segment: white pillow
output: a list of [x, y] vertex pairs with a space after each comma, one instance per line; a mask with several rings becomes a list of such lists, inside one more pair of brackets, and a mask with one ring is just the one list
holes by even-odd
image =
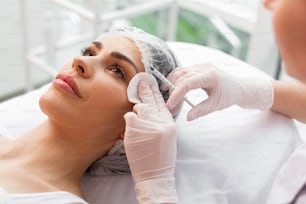
[[17, 97], [15, 97], [4, 102], [0, 103], [0, 131], [2, 128], [2, 132], [6, 136], [14, 139], [22, 135], [28, 131], [42, 122], [46, 117], [40, 110], [38, 102], [41, 94], [45, 92], [49, 86], [49, 84], [47, 84], [38, 89]]

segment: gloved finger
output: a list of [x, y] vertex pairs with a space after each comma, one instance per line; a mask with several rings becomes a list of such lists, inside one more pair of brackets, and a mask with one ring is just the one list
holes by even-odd
[[151, 88], [147, 83], [142, 80], [140, 80], [138, 86], [138, 93], [140, 98], [142, 102], [142, 103], [147, 104], [149, 105], [148, 109], [153, 113], [157, 111], [158, 111], [158, 107], [157, 107], [155, 99], [154, 94]]
[[196, 119], [202, 116], [207, 115], [219, 109], [218, 105], [215, 104], [215, 100], [212, 99], [212, 97], [209, 97], [209, 98], [203, 101], [195, 106], [188, 112], [187, 117], [187, 121], [191, 121]]
[[163, 97], [160, 92], [158, 86], [157, 82], [155, 83], [148, 84], [143, 81], [140, 81], [139, 84], [139, 95], [141, 99], [145, 103], [150, 105], [149, 109], [151, 110], [151, 113], [158, 112], [168, 112], [168, 110], [165, 104]]
[[[139, 86], [139, 82], [142, 81], [143, 81], [149, 86], [153, 93], [154, 92], [160, 92], [159, 89], [156, 79], [154, 78], [152, 74], [142, 72], [137, 74], [130, 80], [127, 90], [128, 98], [128, 99], [130, 102], [135, 104], [144, 102], [140, 99]], [[146, 90], [146, 87], [142, 87], [144, 88], [144, 92], [143, 93], [144, 95], [148, 94], [149, 99], [151, 94], [150, 91], [151, 90]], [[161, 88], [165, 91], [169, 90], [168, 87], [163, 87]]]
[[126, 127], [133, 127], [133, 126], [135, 122], [135, 120], [137, 117], [136, 113], [132, 112], [126, 112], [128, 113], [124, 114], [125, 124], [126, 122]]
[[[212, 79], [214, 80], [216, 77], [217, 68], [209, 64], [205, 64], [201, 65], [197, 65], [188, 69], [184, 69], [184, 74], [179, 77], [178, 76], [175, 80], [175, 85], [179, 85], [180, 84], [185, 80], [189, 78], [201, 78], [206, 81], [208, 82], [209, 81]], [[200, 82], [201, 80], [197, 81]]]
[[158, 109], [159, 112], [169, 112], [169, 111], [166, 105], [163, 97], [159, 90], [157, 83], [153, 84], [151, 84], [151, 88], [153, 93], [155, 104]]
[[[138, 114], [135, 112], [129, 112], [124, 115], [125, 123], [125, 132], [128, 133], [129, 131], [130, 130], [135, 132], [138, 128], [138, 130], [149, 129], [152, 127], [154, 128], [153, 124], [152, 126], [152, 121], [147, 118], [149, 118], [151, 114], [144, 114], [144, 111], [142, 114]], [[139, 107], [141, 107], [141, 105], [147, 105], [145, 104], [139, 104], [138, 108]]]
[[206, 73], [208, 71], [212, 69], [213, 65], [211, 64], [199, 64], [201, 65], [197, 65], [190, 67], [180, 67], [175, 69], [169, 74], [167, 78], [174, 84], [179, 84], [180, 82], [179, 80], [189, 77], [196, 76], [200, 74]]
[[148, 117], [150, 117], [152, 113], [150, 109], [151, 108], [149, 104], [139, 103], [141, 104], [137, 104], [133, 106], [133, 112], [138, 116], [136, 117], [146, 120], [150, 118]]
[[167, 107], [171, 110], [175, 108], [181, 101], [186, 94], [191, 90], [198, 89], [196, 88], [201, 88], [205, 89], [207, 87], [203, 87], [203, 84], [205, 84], [203, 76], [199, 75], [197, 76], [193, 76], [182, 80], [175, 88], [172, 92], [167, 102]]
[[174, 84], [176, 84], [176, 81], [180, 78], [184, 77], [184, 75], [188, 73], [189, 68], [186, 68], [181, 67], [174, 69], [169, 75], [168, 73], [167, 79], [173, 83]]

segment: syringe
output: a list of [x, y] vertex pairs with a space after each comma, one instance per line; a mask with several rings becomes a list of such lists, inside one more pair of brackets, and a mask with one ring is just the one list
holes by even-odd
[[[151, 69], [152, 73], [164, 83], [171, 89], [174, 90], [175, 88], [175, 86], [164, 76], [157, 70], [155, 68], [151, 67]], [[194, 107], [193, 103], [189, 101], [187, 97], [185, 96], [184, 95], [183, 99], [186, 103], [192, 107]]]

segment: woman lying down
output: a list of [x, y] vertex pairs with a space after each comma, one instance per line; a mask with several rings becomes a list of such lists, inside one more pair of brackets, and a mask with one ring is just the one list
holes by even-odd
[[[82, 56], [77, 56], [68, 63], [64, 65], [45, 94], [40, 99], [39, 104], [41, 109], [47, 116], [47, 120], [18, 139], [10, 140], [1, 135], [0, 140], [0, 203], [31, 204], [85, 203], [80, 188], [80, 179], [84, 173], [103, 175], [112, 174], [122, 174], [131, 172], [134, 180], [136, 193], [139, 203], [177, 203], [177, 198], [174, 181], [174, 171], [176, 155], [175, 129], [173, 119], [165, 104], [169, 94], [168, 90], [162, 88], [159, 80], [155, 80], [150, 74], [141, 74], [134, 77], [137, 73], [144, 72], [150, 73], [152, 66], [166, 76], [177, 66], [177, 61], [165, 43], [159, 39], [136, 28], [120, 28], [103, 34], [82, 51]], [[139, 80], [129, 87], [129, 93], [135, 93], [128, 97], [127, 90], [131, 78]]]

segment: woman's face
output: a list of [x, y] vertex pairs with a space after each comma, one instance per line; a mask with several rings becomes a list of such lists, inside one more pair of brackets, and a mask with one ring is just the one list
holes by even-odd
[[130, 80], [136, 73], [144, 71], [144, 67], [141, 61], [141, 54], [137, 47], [130, 39], [122, 37], [109, 37], [99, 41], [95, 41], [82, 51], [82, 56], [75, 57], [72, 61], [63, 66], [47, 93], [42, 96], [40, 100], [41, 109], [47, 114], [50, 120], [67, 127], [76, 129], [83, 128], [96, 134], [108, 134], [118, 137], [124, 130], [124, 121], [123, 117], [124, 113], [132, 110], [132, 104], [128, 102], [127, 95], [127, 87]]
[[306, 48], [306, 0], [265, 0], [265, 2], [270, 2], [270, 7], [268, 3], [264, 4], [273, 11], [273, 21], [275, 34], [278, 46], [287, 72], [292, 76], [302, 81], [306, 82], [306, 62], [305, 58]]

